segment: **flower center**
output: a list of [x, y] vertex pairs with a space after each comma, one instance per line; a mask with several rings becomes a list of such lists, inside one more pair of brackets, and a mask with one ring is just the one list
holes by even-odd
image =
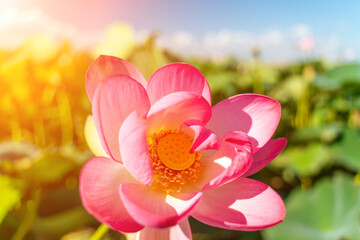
[[169, 134], [165, 136], [159, 140], [157, 149], [160, 160], [165, 166], [171, 169], [176, 170], [184, 170], [190, 167], [194, 163], [195, 159], [195, 153], [189, 153], [192, 143], [191, 138], [190, 138], [184, 134], [180, 134], [172, 133], [174, 134]]
[[154, 179], [152, 185], [152, 187], [162, 190], [168, 193], [181, 191], [186, 183], [193, 183], [197, 181], [199, 177], [201, 169], [201, 164], [200, 160], [201, 156], [199, 152], [189, 153], [192, 145], [192, 138], [183, 133], [172, 131], [161, 131], [156, 134], [155, 132], [149, 141], [149, 149], [154, 175]]

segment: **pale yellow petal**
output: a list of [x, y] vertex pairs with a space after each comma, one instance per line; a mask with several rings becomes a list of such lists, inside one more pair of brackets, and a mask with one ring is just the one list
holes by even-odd
[[129, 240], [137, 240], [138, 232], [134, 232], [136, 233], [122, 233], [124, 234], [126, 239]]
[[85, 125], [84, 134], [85, 132], [85, 138], [88, 145], [90, 149], [94, 154], [96, 156], [103, 156], [108, 157], [101, 144], [100, 139], [97, 133], [93, 117], [92, 115], [89, 115], [87, 118]]

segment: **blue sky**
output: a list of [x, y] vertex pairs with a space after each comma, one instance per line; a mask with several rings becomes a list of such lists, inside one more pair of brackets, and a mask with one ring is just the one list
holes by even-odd
[[[251, 1], [235, 0], [230, 1], [200, 0], [196, 1], [192, 0], [172, 1], [161, 0], [159, 1], [134, 0], [130, 5], [124, 1], [115, 1], [115, 5], [112, 11], [114, 21], [116, 18], [131, 22], [137, 28], [158, 28], [166, 31], [170, 31], [175, 28], [185, 28], [191, 31], [201, 33], [213, 30], [219, 30], [224, 28], [235, 29], [240, 29], [252, 32], [261, 31], [268, 28], [287, 28], [297, 24], [308, 24], [321, 33], [328, 33], [334, 30], [341, 23], [347, 24], [349, 28], [358, 28], [360, 21], [360, 1], [326, 1], [322, 0], [316, 1], [287, 1], [283, 0], [275, 1], [255, 0]], [[127, 5], [128, 8], [121, 8]]]
[[[139, 36], [157, 29], [160, 33], [159, 45], [180, 53], [188, 55], [203, 55], [211, 57], [220, 57], [231, 54], [243, 58], [249, 58], [252, 46], [260, 47], [264, 60], [277, 62], [293, 60], [302, 57], [317, 56], [337, 60], [357, 60], [360, 52], [360, 1], [345, 0], [341, 1], [308, 1], [274, 1], [256, 0], [252, 1], [178, 0], [79, 0], [75, 1], [67, 0], [0, 0], [0, 34], [11, 36], [15, 28], [19, 30], [13, 38], [17, 40], [26, 35], [41, 31], [48, 31], [59, 35], [63, 34], [68, 35], [74, 34], [74, 41], [83, 38], [82, 43], [100, 38], [104, 33], [106, 26], [115, 22], [125, 22], [131, 25]], [[300, 41], [314, 44], [304, 54], [299, 51]], [[0, 44], [4, 45], [5, 37]]]

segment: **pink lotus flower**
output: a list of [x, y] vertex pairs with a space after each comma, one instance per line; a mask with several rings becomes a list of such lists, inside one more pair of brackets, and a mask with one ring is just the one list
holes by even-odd
[[281, 108], [278, 102], [268, 97], [255, 94], [240, 94], [225, 100], [212, 107], [210, 91], [207, 81], [197, 69], [190, 65], [182, 63], [169, 64], [156, 71], [147, 82], [138, 70], [126, 60], [108, 56], [100, 56], [89, 68], [86, 78], [86, 89], [92, 104], [92, 110], [95, 124], [102, 146], [109, 157], [95, 157], [89, 160], [82, 169], [80, 180], [80, 192], [83, 205], [95, 218], [113, 229], [124, 232], [138, 232], [137, 239], [191, 239], [191, 230], [187, 219], [190, 215], [203, 223], [222, 228], [243, 231], [255, 231], [275, 225], [284, 219], [285, 209], [282, 199], [275, 191], [265, 184], [246, 177], [259, 171], [280, 153], [286, 145], [286, 138], [270, 140], [280, 120]]

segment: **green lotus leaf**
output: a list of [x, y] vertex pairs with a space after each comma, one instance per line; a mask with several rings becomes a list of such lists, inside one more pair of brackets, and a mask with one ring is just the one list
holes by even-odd
[[22, 194], [20, 190], [14, 186], [16, 184], [14, 184], [12, 179], [4, 175], [0, 175], [0, 225], [9, 211], [13, 209], [20, 201]]
[[317, 143], [312, 143], [304, 147], [289, 147], [270, 164], [276, 167], [289, 169], [298, 175], [312, 175], [316, 174], [329, 162], [330, 156], [330, 150], [327, 146]]
[[324, 179], [317, 183], [312, 190], [304, 191], [298, 189], [294, 190], [285, 201], [287, 212], [286, 217], [282, 223], [273, 227], [263, 231], [264, 240], [338, 240], [344, 239], [351, 240], [359, 239], [360, 233], [360, 224], [359, 220], [360, 214], [360, 186], [356, 185], [352, 179], [348, 176], [338, 174], [332, 179]]

